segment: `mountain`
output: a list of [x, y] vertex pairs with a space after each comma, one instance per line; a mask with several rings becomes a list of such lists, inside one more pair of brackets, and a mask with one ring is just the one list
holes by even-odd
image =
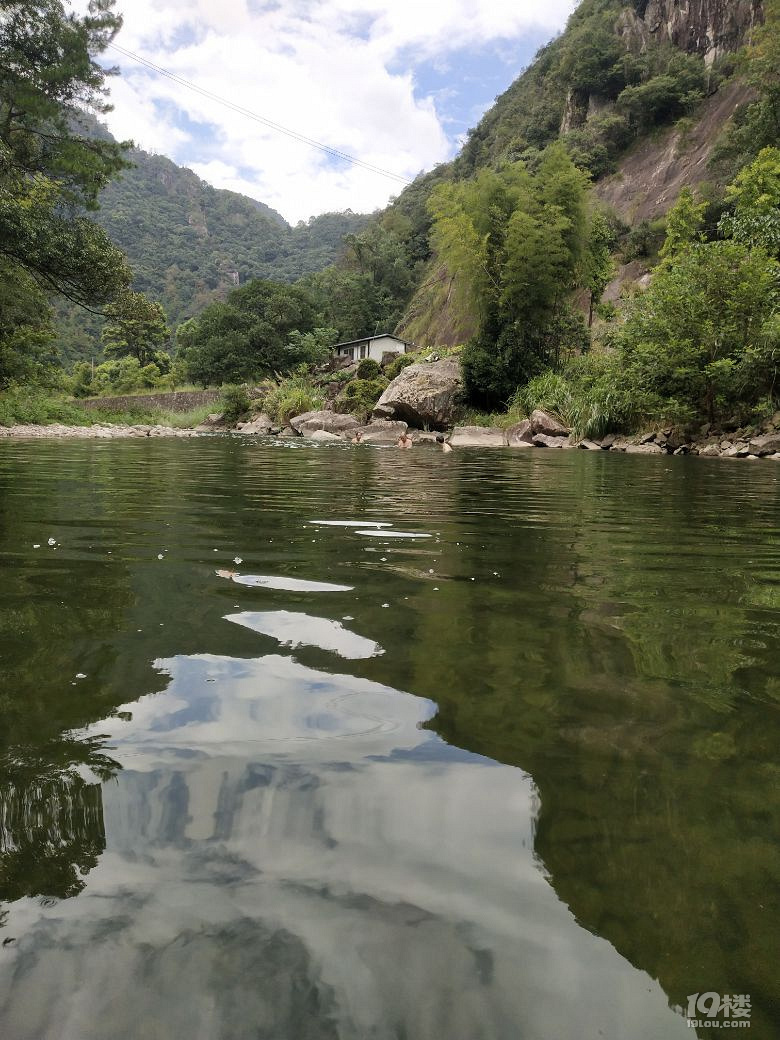
[[[292, 227], [273, 208], [237, 193], [212, 187], [188, 169], [180, 167], [166, 157], [133, 150], [127, 156], [133, 165], [103, 191], [95, 218], [127, 256], [135, 276], [133, 288], [162, 303], [172, 328], [253, 277], [289, 282], [332, 264], [342, 252], [344, 235], [360, 232], [370, 217], [350, 212], [327, 213]], [[57, 308], [61, 350], [67, 362], [92, 357], [99, 349], [100, 320], [64, 303]], [[106, 134], [105, 128], [95, 127], [96, 132]]]
[[[751, 99], [750, 91], [737, 75], [734, 56], [763, 20], [762, 0], [582, 0], [560, 36], [541, 49], [528, 69], [503, 93], [470, 134], [460, 154], [451, 164], [437, 168], [436, 180], [460, 180], [472, 177], [482, 168], [522, 157], [532, 168], [540, 149], [562, 138], [577, 162], [592, 174], [597, 195], [629, 235], [632, 228], [663, 216], [676, 200], [682, 187], [712, 183], [722, 185], [734, 171], [714, 170], [711, 160], [722, 132]], [[431, 258], [395, 332], [419, 343], [450, 345], [468, 340], [474, 332], [474, 317], [453, 308], [453, 277], [435, 258]], [[428, 195], [434, 183], [413, 185], [415, 207], [420, 210], [421, 194]], [[405, 191], [395, 206], [409, 206]]]

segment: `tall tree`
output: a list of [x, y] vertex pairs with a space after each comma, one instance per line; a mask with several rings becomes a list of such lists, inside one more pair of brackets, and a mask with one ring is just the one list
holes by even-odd
[[105, 310], [107, 320], [102, 333], [104, 352], [107, 358], [134, 357], [141, 367], [157, 361], [160, 350], [170, 338], [170, 332], [162, 306], [158, 303], [151, 301], [141, 293], [125, 290]]
[[[38, 330], [46, 335], [49, 311], [43, 293], [55, 291], [88, 308], [106, 304], [131, 278], [124, 257], [97, 225], [84, 216], [84, 209], [95, 208], [98, 192], [123, 165], [121, 145], [82, 134], [78, 128], [84, 109], [106, 113], [105, 72], [96, 59], [121, 27], [121, 19], [113, 11], [114, 0], [90, 0], [86, 16], [69, 13], [61, 0], [0, 0], [0, 261], [0, 292], [8, 293], [25, 272], [40, 315]], [[5, 327], [0, 333], [6, 354], [20, 336]]]

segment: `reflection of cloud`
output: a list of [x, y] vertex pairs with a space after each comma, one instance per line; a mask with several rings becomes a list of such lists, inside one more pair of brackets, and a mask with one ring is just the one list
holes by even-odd
[[[122, 772], [104, 790], [107, 849], [81, 897], [48, 910], [27, 902], [13, 908], [15, 934], [21, 937], [0, 964], [0, 1018], [18, 1040], [102, 1040], [108, 1019], [116, 1036], [134, 1036], [150, 1022], [161, 1036], [340, 1038], [414, 1038], [567, 1040], [600, 1034], [640, 1040], [686, 1036], [685, 1023], [670, 1011], [658, 985], [621, 958], [610, 945], [580, 928], [539, 871], [533, 852], [536, 790], [527, 774], [449, 747], [419, 723], [431, 715], [432, 704], [366, 680], [318, 672], [279, 656], [248, 661], [204, 655], [161, 662], [172, 678], [167, 692], [136, 702], [131, 720], [110, 723]], [[216, 711], [195, 724], [185, 710], [211, 688]], [[323, 711], [338, 725], [317, 725]], [[179, 717], [180, 730], [158, 724]]]
[[383, 648], [376, 642], [344, 628], [340, 622], [299, 612], [278, 610], [262, 612], [244, 612], [226, 615], [225, 619], [261, 634], [270, 636], [286, 647], [312, 646], [335, 653], [344, 659], [353, 660], [368, 658], [384, 654]]
[[240, 574], [234, 571], [224, 570], [217, 570], [216, 574], [243, 586], [266, 588], [273, 590], [301, 592], [341, 592], [352, 591], [353, 586], [349, 586], [294, 578], [283, 576]]

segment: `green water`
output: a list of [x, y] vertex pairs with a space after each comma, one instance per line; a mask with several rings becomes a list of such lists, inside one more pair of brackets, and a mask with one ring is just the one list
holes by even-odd
[[689, 993], [750, 994], [752, 1039], [780, 1037], [780, 465], [573, 452], [439, 451], [203, 439], [165, 442], [0, 442], [0, 1036], [5, 1040], [311, 1040], [578, 1040], [691, 1037], [684, 1011]]

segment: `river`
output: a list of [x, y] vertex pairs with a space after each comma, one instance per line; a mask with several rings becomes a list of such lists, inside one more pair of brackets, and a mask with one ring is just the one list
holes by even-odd
[[691, 993], [749, 996], [750, 1037], [780, 1037], [780, 467], [709, 460], [545, 451], [398, 449], [223, 437], [183, 441], [0, 442], [0, 1034], [4, 1040], [331, 1040], [669, 1040], [695, 1035], [684, 1017]]

